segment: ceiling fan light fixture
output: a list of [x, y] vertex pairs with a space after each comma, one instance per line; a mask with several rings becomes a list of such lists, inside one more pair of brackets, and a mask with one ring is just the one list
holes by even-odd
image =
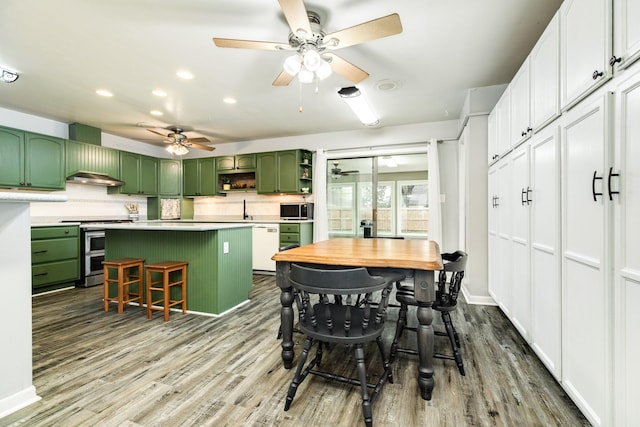
[[311, 49], [306, 51], [303, 56], [303, 61], [305, 68], [312, 72], [317, 71], [320, 67], [323, 61], [319, 54], [316, 50]]
[[379, 119], [371, 106], [361, 93], [359, 89], [354, 86], [339, 89], [338, 93], [351, 109], [361, 122], [363, 124], [367, 126], [374, 126], [379, 123]]
[[324, 80], [332, 74], [332, 70], [331, 66], [326, 60], [322, 60], [322, 62], [320, 66], [316, 72], [316, 74], [320, 80]]
[[188, 153], [190, 151], [183, 145], [175, 143], [174, 143], [168, 146], [167, 146], [166, 150], [172, 154], [177, 155], [184, 155]]
[[298, 74], [298, 78], [301, 83], [306, 83], [304, 84], [312, 83], [314, 79], [315, 73], [307, 69], [304, 67], [302, 67], [299, 72]]
[[289, 74], [293, 76], [297, 75], [301, 68], [301, 64], [302, 60], [300, 55], [296, 54], [290, 56], [286, 58], [283, 65], [283, 69]]

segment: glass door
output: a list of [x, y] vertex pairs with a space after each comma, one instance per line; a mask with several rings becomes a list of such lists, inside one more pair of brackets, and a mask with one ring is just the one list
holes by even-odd
[[329, 237], [399, 237], [426, 238], [428, 234], [428, 179], [426, 154], [401, 155], [332, 159], [328, 161], [327, 191], [328, 203]]

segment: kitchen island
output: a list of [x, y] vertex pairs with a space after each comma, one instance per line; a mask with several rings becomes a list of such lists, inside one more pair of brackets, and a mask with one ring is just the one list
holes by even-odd
[[[165, 222], [159, 221], [103, 224], [93, 226], [105, 230], [106, 245], [105, 250], [105, 260], [132, 257], [140, 257], [145, 259], [145, 264], [171, 260], [188, 262], [187, 285], [187, 310], [197, 314], [219, 315], [246, 301], [252, 284], [252, 224], [233, 223]], [[83, 228], [90, 230], [92, 225], [87, 225]]]

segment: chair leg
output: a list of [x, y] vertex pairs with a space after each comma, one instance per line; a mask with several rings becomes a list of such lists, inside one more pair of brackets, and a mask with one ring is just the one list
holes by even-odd
[[314, 339], [307, 337], [304, 343], [303, 350], [301, 354], [295, 374], [288, 391], [285, 403], [285, 408], [283, 409], [287, 412], [290, 407], [297, 391], [297, 388], [304, 379], [302, 375], [302, 371], [306, 362], [307, 357]]
[[398, 314], [396, 329], [393, 341], [391, 346], [389, 359], [389, 363], [393, 363], [398, 349], [398, 342], [402, 335], [406, 324], [406, 320], [408, 308], [407, 304], [402, 304]]
[[393, 383], [393, 376], [389, 361], [386, 356], [386, 354], [384, 350], [384, 345], [380, 336], [376, 340], [379, 350], [382, 361], [383, 367], [386, 374], [387, 380], [389, 383]]
[[456, 340], [454, 334], [454, 329], [449, 312], [442, 312], [442, 319], [453, 351], [453, 355], [459, 371], [462, 376], [466, 376], [465, 375], [464, 367], [461, 355], [459, 350], [459, 346], [456, 344]]
[[368, 393], [367, 386], [366, 370], [365, 366], [363, 344], [356, 344], [354, 349], [356, 361], [359, 380], [360, 382], [362, 398], [362, 407], [365, 424], [368, 427], [372, 427], [372, 408]]

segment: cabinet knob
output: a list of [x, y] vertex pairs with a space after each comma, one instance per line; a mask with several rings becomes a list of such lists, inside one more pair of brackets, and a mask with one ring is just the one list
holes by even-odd
[[622, 61], [622, 57], [617, 57], [614, 55], [610, 58], [609, 63], [609, 65], [613, 67], [616, 63], [620, 63]]
[[595, 70], [592, 75], [592, 79], [595, 80], [604, 75], [603, 71], [601, 71]]

